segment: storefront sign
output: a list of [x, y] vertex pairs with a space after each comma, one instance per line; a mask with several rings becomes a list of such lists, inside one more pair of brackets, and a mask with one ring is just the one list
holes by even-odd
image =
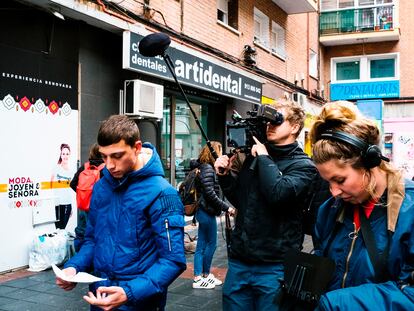
[[[167, 51], [168, 55], [172, 58], [175, 68], [175, 73], [179, 81], [184, 84], [207, 90], [224, 95], [244, 100], [255, 103], [261, 103], [262, 85], [260, 82], [218, 65], [170, 46]], [[125, 31], [123, 39], [123, 68], [141, 72], [166, 79], [173, 80], [173, 78], [161, 56], [153, 57], [145, 57], [140, 54], [138, 49], [139, 43], [143, 36], [127, 31]]]
[[400, 84], [399, 80], [394, 80], [390, 81], [369, 82], [349, 83], [332, 83], [330, 87], [330, 94], [331, 100], [350, 100], [359, 99], [382, 98], [398, 98], [400, 95]]

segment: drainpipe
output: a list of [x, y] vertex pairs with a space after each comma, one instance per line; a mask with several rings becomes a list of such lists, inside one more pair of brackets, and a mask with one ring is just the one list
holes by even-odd
[[97, 0], [97, 2], [101, 7], [104, 12], [108, 14], [119, 18], [130, 23], [134, 24], [137, 22], [133, 19], [128, 17], [113, 11], [106, 8], [102, 1], [103, 0]]
[[180, 32], [183, 33], [184, 23], [184, 0], [181, 0], [180, 13]]

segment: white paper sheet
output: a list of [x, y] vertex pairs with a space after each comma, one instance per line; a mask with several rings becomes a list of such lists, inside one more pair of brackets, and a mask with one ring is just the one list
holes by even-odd
[[52, 264], [52, 268], [56, 276], [62, 279], [63, 280], [70, 282], [79, 283], [94, 283], [94, 282], [106, 280], [107, 279], [99, 278], [88, 273], [82, 272], [80, 272], [73, 276], [68, 276], [59, 268], [56, 265]]

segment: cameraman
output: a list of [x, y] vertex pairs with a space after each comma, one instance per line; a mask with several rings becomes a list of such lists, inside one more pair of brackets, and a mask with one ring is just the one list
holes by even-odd
[[303, 151], [296, 140], [304, 126], [305, 114], [301, 106], [290, 101], [281, 100], [274, 106], [284, 117], [283, 123], [278, 125], [267, 124], [266, 132], [267, 142], [263, 144], [254, 137], [255, 143], [251, 149], [251, 155], [247, 155], [239, 170], [234, 169], [240, 157], [236, 154], [229, 159], [225, 154], [215, 161], [215, 168], [218, 175], [220, 184], [227, 198], [237, 209], [235, 227], [232, 233], [229, 256], [228, 270], [223, 290], [223, 310], [279, 310], [273, 302], [276, 293], [280, 287], [279, 279], [283, 278], [283, 262], [286, 251], [293, 248], [300, 250], [303, 237], [301, 220], [303, 201], [316, 172], [316, 168], [311, 160]]

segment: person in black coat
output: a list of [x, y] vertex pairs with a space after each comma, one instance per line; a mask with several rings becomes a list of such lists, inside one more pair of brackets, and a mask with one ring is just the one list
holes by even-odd
[[[192, 287], [198, 289], [212, 289], [216, 286], [221, 285], [222, 281], [216, 278], [210, 271], [212, 260], [217, 244], [217, 225], [216, 216], [220, 215], [222, 211], [228, 211], [231, 207], [220, 195], [220, 189], [216, 175], [213, 167], [214, 159], [209, 150], [207, 144], [201, 151], [198, 159], [199, 167], [199, 173], [197, 183], [200, 194], [199, 207], [195, 216], [199, 224], [197, 245], [194, 257], [194, 278]], [[212, 140], [211, 145], [219, 156], [222, 152], [222, 145], [218, 142]]]
[[[81, 247], [83, 243], [86, 227], [88, 215], [88, 212], [78, 209], [77, 223], [77, 227], [75, 229], [75, 238], [74, 243], [75, 251], [78, 252]], [[103, 160], [99, 152], [99, 146], [96, 142], [90, 147], [89, 156], [89, 161], [90, 165], [93, 165], [97, 167], [103, 163]], [[76, 192], [79, 180], [79, 176], [81, 172], [86, 168], [84, 164], [79, 168], [70, 182], [70, 186], [72, 190]], [[100, 171], [100, 178], [103, 175], [102, 170]]]
[[284, 122], [274, 124], [268, 122], [266, 128], [266, 141], [260, 141], [255, 138], [250, 153], [246, 155], [238, 170], [235, 166], [238, 154], [231, 157], [221, 156], [215, 161], [215, 166], [223, 192], [237, 210], [234, 230], [231, 235], [228, 268], [223, 289], [223, 311], [250, 310], [271, 311], [279, 310], [273, 301], [281, 286], [279, 280], [284, 278], [284, 264], [285, 254], [292, 249], [301, 250], [303, 238], [302, 218], [304, 203], [313, 180], [317, 173], [316, 168], [311, 159], [305, 154], [296, 140], [304, 126], [305, 113], [301, 105], [285, 100], [278, 100], [274, 106], [283, 116]]

